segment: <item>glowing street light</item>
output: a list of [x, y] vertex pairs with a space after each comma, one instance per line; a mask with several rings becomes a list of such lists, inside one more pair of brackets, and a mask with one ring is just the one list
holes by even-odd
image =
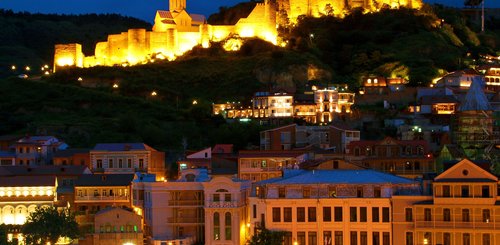
[[192, 104], [195, 105], [199, 104], [198, 103], [197, 100], [193, 100]]
[[16, 70], [17, 69], [15, 65], [12, 65], [11, 68], [11, 70]]
[[77, 79], [79, 82], [83, 81], [83, 79], [84, 78], [80, 77]]
[[151, 96], [157, 96], [157, 92], [156, 91], [152, 91], [151, 94]]
[[26, 71], [30, 71], [32, 69], [28, 66], [26, 66], [25, 69]]
[[116, 82], [115, 84], [114, 82], [113, 87], [115, 89], [119, 88], [119, 86]]

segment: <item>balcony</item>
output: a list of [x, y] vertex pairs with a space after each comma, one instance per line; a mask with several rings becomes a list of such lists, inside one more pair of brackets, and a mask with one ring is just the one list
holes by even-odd
[[143, 239], [143, 235], [141, 231], [141, 233], [131, 232], [118, 232], [114, 233], [99, 233], [99, 238], [101, 239], [112, 240], [116, 241], [121, 239], [128, 240], [132, 240], [138, 239], [142, 240]]
[[239, 202], [233, 201], [229, 202], [223, 201], [219, 201], [221, 202], [213, 202], [207, 203], [206, 207], [209, 208], [234, 208], [239, 207], [245, 205], [243, 202]]
[[483, 230], [490, 230], [497, 229], [497, 226], [495, 222], [485, 222], [481, 221], [460, 222], [448, 221], [416, 221], [416, 228], [422, 228], [451, 229], [469, 229], [478, 230], [476, 229]]
[[185, 206], [195, 207], [198, 206], [200, 207], [204, 205], [204, 200], [169, 200], [168, 203], [168, 205], [172, 207]]
[[204, 224], [204, 218], [202, 217], [169, 217], [167, 220], [168, 223], [173, 224]]
[[129, 196], [102, 196], [98, 195], [100, 196], [76, 196], [75, 198], [75, 202], [93, 202], [97, 201], [108, 202], [106, 201], [113, 202], [118, 202], [116, 201], [123, 202], [127, 202], [131, 199], [130, 198]]

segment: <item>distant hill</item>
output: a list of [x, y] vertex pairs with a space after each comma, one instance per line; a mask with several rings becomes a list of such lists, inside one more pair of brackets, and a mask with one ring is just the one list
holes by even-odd
[[52, 63], [54, 52], [54, 45], [60, 43], [79, 43], [83, 45], [84, 51], [87, 55], [94, 53], [95, 45], [97, 42], [106, 40], [108, 35], [122, 32], [132, 28], [146, 28], [151, 29], [151, 24], [138, 19], [112, 14], [61, 15], [49, 14], [32, 14], [24, 12], [16, 13], [12, 11], [0, 9], [0, 74], [2, 68], [9, 67], [13, 65], [23, 66], [28, 65], [35, 66]]

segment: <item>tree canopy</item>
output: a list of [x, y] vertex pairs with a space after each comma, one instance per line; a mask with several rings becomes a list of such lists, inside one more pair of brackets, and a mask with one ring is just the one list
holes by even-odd
[[41, 244], [45, 245], [49, 242], [54, 245], [60, 238], [74, 239], [78, 237], [78, 225], [73, 214], [66, 209], [61, 211], [54, 207], [38, 207], [28, 218], [26, 223], [22, 226], [22, 232], [26, 239], [26, 244]]
[[271, 245], [282, 244], [285, 232], [281, 231], [274, 231], [270, 230], [264, 228], [264, 229], [260, 230], [260, 232], [252, 237], [249, 243], [251, 245]]

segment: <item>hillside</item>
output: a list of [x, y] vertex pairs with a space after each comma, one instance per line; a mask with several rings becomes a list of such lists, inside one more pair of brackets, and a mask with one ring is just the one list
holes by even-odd
[[13, 65], [21, 67], [29, 65], [38, 67], [43, 64], [52, 64], [54, 52], [54, 45], [58, 43], [79, 43], [83, 45], [84, 53], [89, 54], [94, 52], [95, 44], [100, 41], [106, 40], [108, 34], [120, 33], [131, 28], [151, 28], [151, 24], [141, 20], [129, 17], [125, 17], [114, 14], [106, 14], [66, 15], [44, 14], [16, 13], [9, 10], [0, 10], [0, 78], [6, 67]]

